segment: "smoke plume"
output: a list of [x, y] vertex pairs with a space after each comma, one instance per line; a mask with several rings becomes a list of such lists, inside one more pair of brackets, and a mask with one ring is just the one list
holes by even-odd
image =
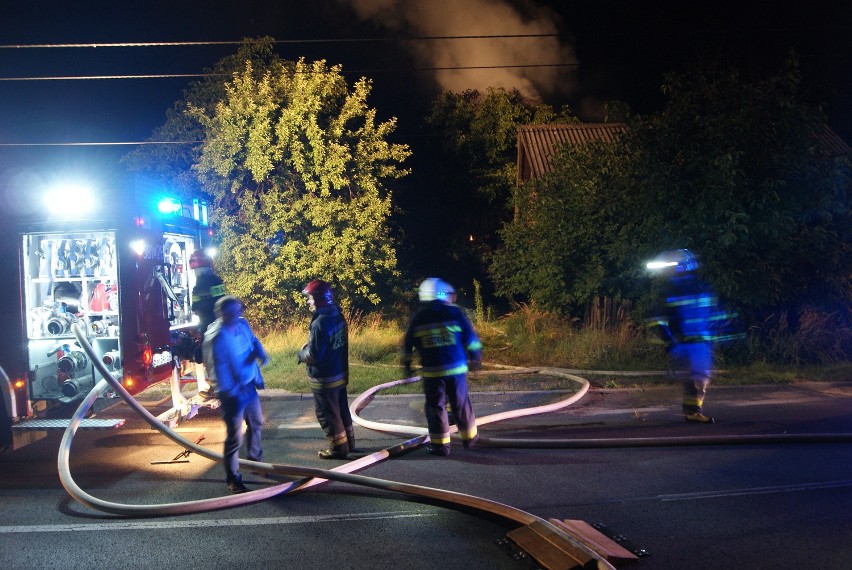
[[[560, 41], [560, 37], [501, 37], [482, 39], [442, 39], [405, 42], [424, 67], [435, 68], [434, 78], [440, 89], [456, 91], [471, 89], [483, 90], [488, 87], [516, 88], [527, 97], [538, 101], [549, 95], [566, 95], [572, 91], [574, 67], [522, 67], [537, 65], [576, 63], [573, 47]], [[550, 9], [529, 0], [511, 2], [507, 0], [339, 0], [353, 9], [360, 19], [375, 23], [400, 36], [456, 36], [540, 34], [557, 34], [558, 15]], [[451, 69], [477, 67], [483, 69]]]

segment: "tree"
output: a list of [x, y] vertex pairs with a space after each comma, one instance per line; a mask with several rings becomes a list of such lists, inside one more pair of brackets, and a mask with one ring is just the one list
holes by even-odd
[[[642, 295], [641, 263], [659, 250], [691, 248], [701, 257], [708, 278], [723, 297], [751, 313], [812, 303], [846, 305], [852, 300], [848, 275], [852, 274], [848, 193], [850, 185], [848, 160], [827, 158], [820, 150], [818, 135], [824, 124], [821, 114], [797, 100], [800, 79], [794, 59], [786, 69], [767, 78], [745, 79], [737, 71], [703, 72], [667, 76], [663, 89], [668, 98], [662, 113], [629, 119], [627, 131], [617, 145], [562, 149], [551, 175], [519, 190], [519, 199], [528, 213], [516, 224], [507, 224], [501, 233], [506, 247], [495, 255], [492, 271], [502, 293], [535, 299], [545, 306], [571, 311], [599, 295], [639, 299]], [[524, 266], [532, 268], [527, 276], [520, 273]]]
[[[245, 300], [255, 320], [265, 326], [288, 319], [303, 301], [299, 292], [310, 279], [321, 278], [333, 283], [346, 308], [375, 307], [397, 275], [395, 249], [386, 224], [391, 210], [391, 194], [383, 184], [408, 172], [399, 166], [410, 154], [406, 146], [387, 142], [395, 127], [395, 118], [381, 123], [367, 101], [372, 85], [362, 77], [350, 89], [338, 66], [328, 67], [325, 62], [285, 61], [276, 57], [248, 58], [221, 83], [221, 97], [208, 99], [195, 92], [181, 105], [189, 125], [197, 125], [203, 139], [191, 157], [192, 174], [213, 201], [211, 220], [218, 226], [220, 251], [216, 264], [230, 292]], [[205, 85], [204, 94], [217, 94], [216, 85]]]
[[148, 139], [151, 144], [141, 145], [123, 157], [122, 161], [130, 171], [141, 173], [166, 185], [182, 197], [191, 198], [201, 195], [210, 196], [201, 186], [192, 168], [197, 160], [201, 141], [204, 137], [204, 128], [195, 116], [187, 112], [188, 107], [205, 109], [212, 113], [217, 103], [225, 96], [226, 81], [236, 72], [241, 71], [247, 61], [251, 61], [255, 70], [264, 70], [276, 57], [273, 52], [274, 40], [268, 37], [244, 42], [235, 53], [217, 62], [212, 69], [205, 70], [204, 78], [191, 83], [185, 91], [183, 98], [167, 110], [164, 123], [155, 129]]
[[499, 233], [504, 245], [492, 256], [491, 271], [498, 286], [497, 293], [507, 297], [530, 301], [545, 309], [570, 314], [581, 314], [582, 308], [599, 297], [617, 299], [630, 298], [634, 291], [635, 262], [631, 262], [629, 248], [635, 224], [630, 222], [639, 199], [627, 181], [629, 163], [621, 145], [595, 142], [579, 146], [566, 147], [554, 158], [552, 174], [541, 180], [532, 180], [517, 189], [518, 215], [511, 223], [506, 223]]
[[487, 258], [498, 243], [497, 232], [503, 222], [511, 218], [513, 207], [511, 200], [516, 177], [517, 129], [521, 124], [574, 121], [566, 108], [556, 111], [550, 106], [526, 99], [516, 90], [500, 89], [486, 91], [442, 92], [434, 102], [425, 122], [425, 137], [414, 174], [423, 190], [414, 195], [402, 196], [402, 207], [409, 212], [402, 218], [411, 241], [431, 244], [431, 252], [419, 251], [421, 270], [437, 274], [456, 282], [456, 286], [470, 285], [475, 278], [484, 283], [487, 278]]
[[849, 238], [849, 179], [848, 158], [828, 158], [818, 142], [825, 123], [824, 115], [799, 100], [800, 76], [796, 59], [792, 56], [783, 70], [766, 78], [746, 79], [736, 70], [668, 76], [662, 88], [669, 100], [663, 113], [637, 124], [630, 142], [638, 152], [634, 177], [639, 191], [648, 199], [642, 233], [649, 249], [684, 247], [696, 249], [708, 270], [708, 276], [721, 295], [754, 312], [813, 303], [849, 302], [852, 255]]

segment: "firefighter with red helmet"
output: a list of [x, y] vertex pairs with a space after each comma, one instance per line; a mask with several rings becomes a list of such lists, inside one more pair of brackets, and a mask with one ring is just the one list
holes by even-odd
[[333, 289], [328, 282], [317, 279], [307, 284], [302, 292], [306, 297], [312, 312], [308, 340], [298, 353], [298, 362], [306, 365], [309, 384], [314, 398], [316, 417], [329, 442], [328, 448], [317, 452], [321, 459], [346, 459], [348, 454], [354, 450], [355, 434], [348, 402], [347, 386], [349, 377], [348, 354], [348, 326], [340, 309], [334, 302]]
[[447, 402], [451, 405], [463, 444], [466, 449], [472, 447], [478, 438], [476, 420], [469, 397], [466, 374], [469, 369], [478, 369], [481, 365], [481, 342], [461, 308], [449, 302], [448, 296], [452, 288], [438, 278], [428, 278], [421, 283], [418, 292], [420, 308], [412, 317], [404, 337], [402, 362], [406, 377], [412, 377], [412, 358], [414, 351], [418, 352], [422, 367], [420, 372], [426, 401], [424, 409], [430, 438], [427, 453], [444, 457], [450, 454], [450, 430], [447, 411]]
[[708, 285], [696, 276], [699, 265], [696, 256], [687, 249], [663, 252], [647, 265], [648, 270], [667, 279], [662, 309], [659, 315], [647, 321], [648, 326], [654, 329], [663, 341], [676, 371], [688, 374], [684, 386], [682, 410], [686, 421], [707, 424], [714, 423], [714, 418], [703, 414], [703, 405], [711, 379], [713, 356], [712, 342], [715, 338], [711, 330], [713, 320], [718, 318], [717, 302]]

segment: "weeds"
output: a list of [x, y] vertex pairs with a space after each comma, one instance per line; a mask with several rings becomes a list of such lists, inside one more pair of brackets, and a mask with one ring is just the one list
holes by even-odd
[[[631, 322], [628, 305], [599, 300], [589, 308], [584, 319], [571, 319], [541, 310], [534, 305], [518, 305], [512, 313], [495, 320], [478, 300], [473, 320], [484, 345], [484, 361], [521, 366], [548, 366], [586, 370], [641, 371], [666, 370], [666, 361], [662, 348], [649, 340], [643, 327]], [[848, 322], [841, 314], [820, 312], [810, 309], [801, 312], [794, 324], [787, 315], [772, 316], [749, 330], [746, 339], [718, 347], [716, 367], [724, 370], [716, 380], [719, 384], [786, 383], [802, 380], [849, 380], [852, 369], [848, 359], [852, 337]], [[378, 384], [403, 378], [398, 355], [403, 332], [400, 323], [380, 315], [355, 312], [348, 315], [350, 342], [350, 393], [359, 393]], [[267, 386], [302, 393], [308, 390], [304, 366], [296, 363], [296, 354], [307, 338], [306, 322], [266, 334], [263, 340], [273, 362], [264, 370]], [[471, 390], [502, 390], [569, 389], [571, 385], [551, 378], [486, 375], [471, 376]], [[639, 380], [599, 375], [594, 385], [613, 388], [652, 384], [671, 381], [663, 375]], [[389, 393], [415, 393], [421, 390], [419, 383], [395, 388]]]

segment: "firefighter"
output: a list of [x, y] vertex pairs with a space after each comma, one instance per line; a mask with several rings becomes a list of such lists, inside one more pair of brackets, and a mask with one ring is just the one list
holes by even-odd
[[655, 329], [665, 345], [674, 369], [688, 375], [684, 382], [682, 410], [686, 421], [707, 424], [714, 424], [714, 418], [703, 414], [703, 406], [708, 387], [711, 381], [713, 354], [711, 323], [717, 312], [717, 303], [708, 286], [696, 275], [699, 265], [696, 256], [687, 249], [662, 252], [652, 261], [647, 264], [647, 269], [667, 279], [662, 309], [659, 315], [647, 321], [648, 326]]
[[481, 367], [481, 342], [466, 316], [459, 307], [450, 303], [447, 297], [450, 287], [440, 279], [428, 278], [421, 283], [418, 292], [420, 307], [412, 317], [405, 334], [403, 343], [402, 362], [406, 377], [412, 377], [412, 358], [414, 350], [418, 352], [421, 365], [420, 373], [426, 402], [424, 408], [430, 440], [427, 452], [434, 455], [445, 457], [450, 454], [450, 437], [447, 410], [447, 402], [452, 406], [460, 437], [466, 449], [472, 448], [478, 438], [476, 420], [469, 397], [466, 375], [469, 368], [475, 370]]
[[316, 417], [328, 440], [328, 448], [317, 452], [321, 459], [346, 459], [348, 454], [354, 450], [355, 434], [348, 402], [347, 388], [349, 377], [348, 352], [348, 327], [339, 307], [335, 304], [331, 285], [317, 278], [306, 285], [302, 292], [306, 297], [312, 313], [309, 329], [309, 338], [298, 353], [297, 358], [299, 364], [305, 363], [309, 382], [314, 398]]
[[242, 493], [248, 491], [239, 472], [239, 453], [243, 443], [243, 427], [244, 425], [248, 460], [262, 461], [261, 435], [263, 420], [261, 405], [257, 390], [265, 387], [259, 367], [268, 364], [269, 358], [263, 346], [253, 333], [249, 324], [242, 316], [243, 303], [235, 297], [225, 294], [217, 300], [214, 310], [217, 318], [207, 329], [203, 345], [204, 360], [216, 386], [217, 394], [221, 404], [222, 418], [226, 425], [226, 436], [223, 453], [227, 487], [231, 493]]
[[[203, 344], [204, 334], [209, 326], [215, 319], [214, 308], [217, 301], [225, 295], [225, 288], [221, 279], [213, 270], [213, 260], [207, 253], [199, 249], [190, 254], [189, 265], [195, 274], [195, 284], [192, 291], [191, 300], [191, 311], [199, 317], [198, 330]], [[207, 381], [203, 360], [200, 355], [196, 353], [196, 378], [199, 395], [208, 399], [214, 397], [213, 389]]]

